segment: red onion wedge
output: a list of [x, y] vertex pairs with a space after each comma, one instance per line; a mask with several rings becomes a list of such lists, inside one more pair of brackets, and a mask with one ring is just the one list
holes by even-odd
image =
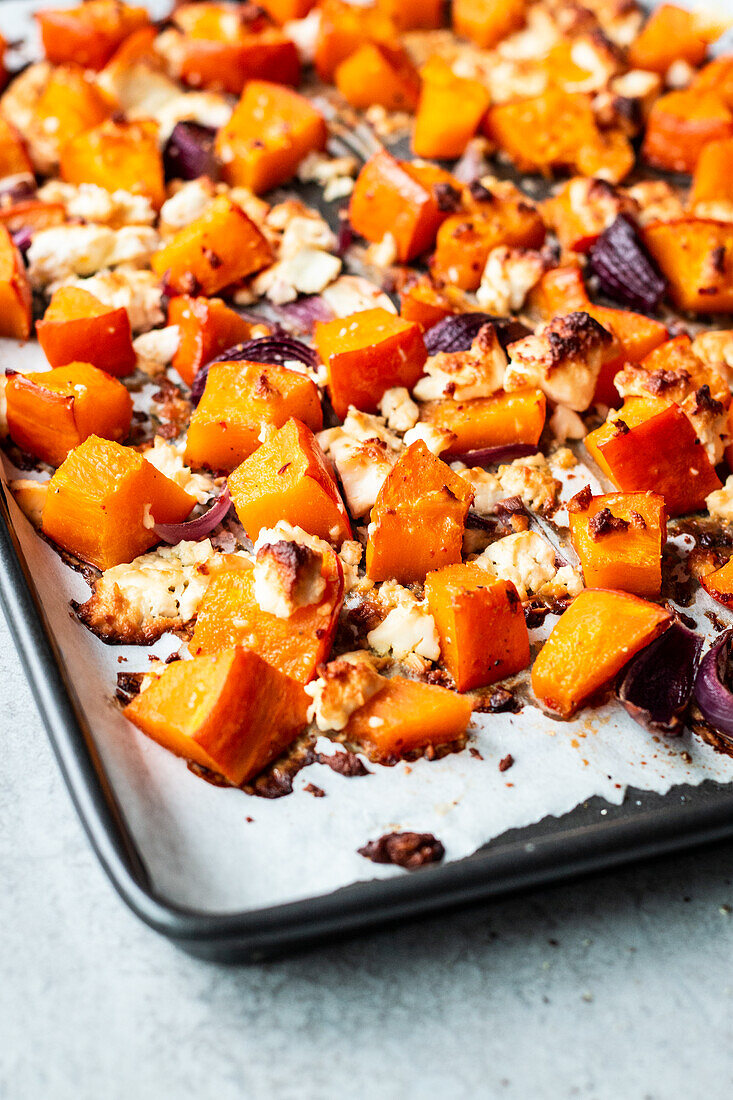
[[170, 545], [175, 545], [182, 541], [197, 541], [209, 535], [225, 518], [231, 506], [231, 500], [227, 486], [225, 486], [220, 494], [205, 514], [193, 519], [181, 523], [163, 524], [155, 524], [153, 529], [162, 541]]
[[[631, 717], [649, 731], [674, 736], [682, 732], [685, 715], [692, 693], [702, 646], [702, 638], [675, 620], [660, 637], [640, 651], [628, 664], [617, 687], [616, 693], [619, 700]], [[733, 699], [731, 699], [731, 713], [733, 722]]]
[[20, 173], [0, 179], [0, 197], [3, 207], [9, 205], [34, 199], [37, 191], [35, 178], [32, 174]]
[[651, 312], [656, 309], [666, 289], [666, 283], [639, 238], [633, 222], [622, 213], [600, 236], [590, 252], [590, 266], [598, 278], [602, 291], [610, 297], [635, 309]]
[[511, 318], [498, 317], [487, 313], [478, 312], [457, 314], [444, 318], [425, 333], [425, 344], [429, 357], [439, 352], [455, 352], [468, 350], [483, 325], [489, 323], [494, 324], [500, 344], [505, 348], [511, 343], [528, 335], [530, 330], [520, 322]]
[[733, 745], [733, 694], [726, 685], [726, 675], [733, 638], [733, 630], [729, 629], [718, 638], [707, 652], [701, 661], [694, 687], [695, 699], [704, 717], [718, 735], [729, 745]]
[[193, 180], [205, 175], [215, 181], [219, 179], [220, 167], [215, 151], [216, 130], [192, 121], [180, 121], [175, 126], [165, 146], [163, 157], [165, 175], [166, 179]]
[[318, 295], [309, 295], [277, 307], [277, 313], [282, 319], [285, 326], [307, 335], [312, 332], [317, 322], [334, 320], [335, 314], [323, 297]]
[[197, 405], [204, 391], [209, 368], [213, 363], [237, 361], [284, 365], [291, 361], [298, 361], [315, 370], [318, 364], [318, 358], [314, 350], [295, 338], [283, 334], [255, 339], [228, 348], [198, 370], [194, 378], [191, 389], [192, 404]]
[[536, 454], [539, 449], [536, 445], [517, 443], [478, 449], [456, 456], [461, 462], [468, 466], [486, 466], [509, 462]]

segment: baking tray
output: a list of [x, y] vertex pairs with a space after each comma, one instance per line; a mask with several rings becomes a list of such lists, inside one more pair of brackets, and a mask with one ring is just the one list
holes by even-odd
[[217, 915], [173, 904], [158, 892], [130, 835], [94, 745], [85, 717], [73, 693], [12, 524], [4, 489], [0, 485], [0, 601], [64, 779], [89, 840], [117, 893], [140, 919], [192, 955], [219, 962], [253, 962], [298, 948], [393, 922], [673, 851], [733, 835], [733, 787], [708, 781], [697, 787], [679, 786], [662, 796], [630, 789], [620, 808], [596, 798], [561, 818], [547, 818], [533, 826], [506, 833], [468, 857], [442, 866], [433, 865], [397, 878], [361, 882], [326, 895], [258, 910]]

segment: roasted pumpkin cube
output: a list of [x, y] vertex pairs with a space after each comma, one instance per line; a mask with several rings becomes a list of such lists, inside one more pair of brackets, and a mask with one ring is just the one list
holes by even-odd
[[466, 311], [465, 296], [456, 288], [438, 285], [429, 275], [420, 275], [406, 283], [400, 290], [400, 314], [405, 321], [417, 323], [425, 332], [447, 316]]
[[557, 88], [549, 87], [542, 95], [492, 106], [486, 117], [485, 129], [487, 133], [509, 156], [519, 171], [527, 172], [547, 172], [555, 168], [579, 167], [578, 157], [581, 150], [588, 146], [597, 147], [601, 140], [589, 99], [585, 94], [565, 92]]
[[444, 688], [396, 676], [387, 680], [383, 687], [360, 708], [352, 714], [344, 732], [346, 740], [363, 748], [374, 762], [391, 764], [408, 754], [414, 754], [429, 747], [436, 748], [460, 741], [465, 734], [472, 712], [472, 703], [469, 699]]
[[292, 21], [305, 18], [315, 5], [315, 0], [264, 0], [260, 5], [277, 24], [282, 25]]
[[278, 365], [241, 362], [214, 363], [209, 370], [203, 395], [191, 419], [187, 438], [186, 461], [195, 466], [230, 472], [259, 447], [264, 428], [281, 428], [292, 416], [302, 421], [314, 432], [322, 429], [322, 412], [318, 390], [313, 381], [304, 375]]
[[324, 117], [307, 99], [286, 87], [262, 80], [252, 80], [247, 84], [229, 122], [217, 133], [216, 148], [224, 167], [224, 174], [229, 185], [246, 187], [258, 194], [268, 191], [291, 179], [306, 154], [324, 149], [327, 133]]
[[369, 241], [380, 242], [389, 232], [395, 240], [399, 260], [405, 264], [433, 246], [439, 226], [447, 215], [441, 208], [432, 187], [422, 181], [413, 166], [398, 160], [383, 149], [371, 157], [360, 171], [351, 196], [349, 207], [349, 220], [354, 231]]
[[669, 611], [625, 592], [600, 589], [586, 589], [578, 595], [556, 624], [534, 663], [531, 677], [533, 690], [540, 704], [567, 719], [593, 695], [608, 684], [637, 652], [661, 634], [671, 624], [672, 616]]
[[263, 327], [254, 326], [220, 299], [179, 295], [170, 300], [168, 310], [168, 325], [178, 325], [179, 333], [178, 347], [172, 361], [172, 366], [190, 387], [198, 370], [221, 353], [239, 344], [255, 337], [255, 331], [262, 336], [267, 330]]
[[694, 209], [700, 203], [726, 203], [733, 204], [733, 137], [721, 140], [711, 141], [703, 147], [696, 163], [689, 205]]
[[420, 93], [420, 77], [408, 53], [402, 47], [367, 41], [352, 54], [340, 63], [335, 73], [335, 82], [338, 89], [352, 107], [363, 110], [376, 104], [393, 111], [415, 111]]
[[428, 575], [425, 582], [425, 595], [440, 638], [442, 660], [453, 677], [458, 691], [466, 691], [501, 680], [522, 670], [529, 665], [529, 638], [521, 601], [512, 582], [491, 576], [478, 565], [449, 565]]
[[400, 583], [423, 582], [428, 573], [447, 565], [460, 563], [465, 520], [474, 494], [468, 483], [428, 450], [421, 439], [411, 445], [400, 457], [382, 485], [372, 510], [366, 554], [366, 574], [375, 581], [394, 579]]
[[36, 14], [40, 29], [45, 56], [53, 64], [72, 62], [89, 69], [101, 70], [126, 37], [149, 22], [149, 16], [146, 8], [130, 6], [115, 0], [88, 0], [83, 4], [70, 9], [41, 11]]
[[52, 72], [35, 107], [35, 120], [43, 131], [51, 133], [60, 150], [67, 141], [100, 124], [111, 115], [112, 105], [101, 93], [96, 85], [90, 80], [82, 67], [75, 64], [57, 66]]
[[159, 208], [165, 200], [165, 189], [162, 158], [158, 143], [156, 124], [148, 121], [119, 121], [110, 119], [79, 134], [61, 148], [60, 162], [61, 176], [65, 181], [76, 184], [91, 183], [111, 191], [120, 189], [147, 196], [155, 207]]
[[722, 31], [722, 27], [717, 27], [717, 34], [711, 26], [706, 27], [699, 13], [682, 8], [674, 4], [664, 3], [654, 9], [640, 33], [629, 46], [628, 57], [630, 66], [635, 69], [650, 70], [664, 75], [675, 61], [684, 61], [695, 69], [704, 61], [709, 43], [715, 40]]
[[18, 339], [27, 339], [30, 333], [32, 320], [32, 294], [23, 259], [5, 225], [0, 224], [0, 336], [10, 337]]
[[666, 539], [666, 511], [664, 498], [655, 492], [607, 494], [584, 500], [580, 494], [571, 503], [569, 514], [571, 539], [582, 566], [586, 586], [590, 588], [612, 588], [648, 598], [658, 598], [661, 587], [661, 558]]
[[319, 77], [326, 82], [332, 82], [338, 66], [366, 42], [393, 43], [396, 36], [396, 29], [391, 19], [378, 7], [353, 5], [345, 0], [323, 0], [319, 5], [320, 18], [315, 51], [315, 65]]
[[725, 313], [733, 311], [733, 223], [686, 217], [677, 221], [652, 223], [643, 230], [644, 241], [669, 285], [669, 293], [674, 303], [679, 309], [705, 313]]
[[471, 39], [483, 48], [491, 49], [506, 36], [520, 29], [525, 21], [528, 0], [454, 0], [452, 11], [453, 28], [456, 33]]
[[328, 659], [343, 601], [343, 573], [337, 554], [328, 552], [323, 555], [322, 570], [325, 588], [318, 602], [302, 605], [287, 617], [281, 617], [261, 608], [256, 599], [254, 570], [222, 573], [214, 577], [208, 586], [199, 610], [190, 649], [194, 655], [215, 653], [234, 645], [241, 645], [255, 652], [272, 666], [301, 683], [305, 683], [313, 678], [319, 665]]
[[412, 147], [415, 154], [420, 157], [453, 159], [462, 155], [469, 141], [475, 134], [489, 106], [489, 92], [480, 81], [455, 76], [450, 66], [439, 58], [433, 58], [421, 70], [422, 86], [412, 139]]
[[90, 363], [72, 362], [65, 366], [29, 375], [13, 374], [8, 379], [6, 390], [8, 431], [12, 439], [19, 447], [52, 466], [60, 466], [71, 450], [92, 435], [118, 441], [125, 439], [129, 432], [132, 416], [132, 399], [123, 384]]
[[625, 493], [651, 491], [664, 497], [667, 514], [672, 517], [704, 508], [706, 497], [721, 485], [706, 452], [689, 420], [678, 406], [659, 399], [630, 398], [611, 419], [586, 437], [585, 446], [618, 489]]
[[21, 136], [18, 132], [5, 118], [0, 115], [0, 178], [17, 175], [33, 175], [33, 166]]
[[642, 156], [649, 164], [661, 169], [684, 172], [693, 172], [703, 148], [712, 141], [733, 137], [733, 112], [715, 92], [695, 89], [687, 89], [668, 93], [656, 100], [651, 110], [642, 147]]
[[115, 309], [106, 306], [89, 292], [81, 288], [61, 287], [53, 295], [43, 318], [36, 324], [36, 334], [51, 367], [60, 367], [73, 362], [89, 363], [115, 377], [127, 375], [134, 370], [136, 362], [128, 313], [123, 307]]
[[4, 225], [12, 235], [22, 229], [28, 229], [32, 234], [41, 230], [66, 223], [66, 214], [64, 205], [60, 203], [51, 203], [35, 200], [28, 200], [15, 203], [6, 207], [0, 206], [0, 224]]
[[728, 608], [733, 608], [733, 557], [722, 567], [700, 577], [700, 582], [710, 596]]
[[453, 438], [446, 450], [449, 455], [459, 455], [477, 449], [515, 443], [537, 444], [542, 433], [546, 416], [546, 397], [542, 391], [528, 387], [507, 393], [502, 392], [486, 397], [464, 401], [444, 400], [427, 402], [421, 406], [421, 420], [452, 434]]
[[177, 523], [185, 520], [196, 503], [195, 499], [161, 473], [137, 451], [108, 440], [91, 436], [72, 451], [51, 478], [43, 518], [43, 532], [64, 549], [102, 570], [127, 562], [144, 553], [159, 541], [154, 529], [154, 523]]
[[124, 715], [148, 736], [170, 751], [224, 776], [231, 784], [238, 786], [253, 778], [291, 743], [306, 725], [309, 700], [301, 685], [280, 672], [250, 650], [235, 647], [213, 655], [174, 662], [125, 708]]
[[198, 219], [182, 229], [150, 258], [152, 269], [161, 278], [165, 277], [171, 288], [179, 294], [203, 294], [209, 296], [270, 264], [273, 258], [271, 247], [255, 224], [236, 203], [222, 195], [215, 199]]
[[420, 327], [380, 308], [359, 312], [347, 318], [317, 323], [314, 335], [316, 349], [328, 372], [328, 388], [336, 415], [343, 419], [351, 405], [363, 411], [376, 412], [385, 390], [396, 387], [412, 388], [422, 374], [427, 355]]
[[438, 29], [443, 26], [446, 10], [445, 0], [377, 0], [377, 6], [394, 24], [399, 31], [418, 30], [429, 30]]
[[240, 521], [250, 539], [254, 542], [262, 528], [268, 528], [283, 520], [325, 540], [339, 545], [343, 540], [351, 537], [351, 529], [347, 511], [323, 454], [310, 428], [296, 419], [290, 419], [238, 467], [228, 478], [229, 491]]

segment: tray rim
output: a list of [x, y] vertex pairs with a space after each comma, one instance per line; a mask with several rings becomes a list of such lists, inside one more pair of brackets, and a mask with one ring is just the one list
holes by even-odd
[[300, 947], [418, 916], [693, 846], [733, 835], [733, 785], [721, 786], [702, 801], [651, 808], [630, 818], [621, 816], [574, 828], [562, 835], [535, 836], [531, 842], [521, 839], [526, 830], [517, 830], [514, 841], [488, 845], [466, 858], [390, 879], [367, 879], [331, 893], [259, 909], [217, 914], [180, 906], [158, 895], [126, 825], [113, 788], [106, 775], [82, 709], [65, 674], [63, 657], [55, 642], [13, 526], [4, 484], [0, 481], [0, 602], [68, 792], [93, 850], [119, 896], [141, 921], [191, 954], [219, 962], [255, 961]]

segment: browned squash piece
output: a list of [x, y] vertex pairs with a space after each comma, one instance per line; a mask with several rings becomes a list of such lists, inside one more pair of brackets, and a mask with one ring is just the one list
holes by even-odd
[[655, 492], [610, 494], [593, 497], [586, 501], [576, 498], [570, 503], [569, 512], [571, 539], [582, 566], [586, 586], [593, 588], [614, 588], [650, 599], [659, 597], [661, 586], [661, 558], [666, 539], [666, 511], [664, 498]]
[[586, 589], [579, 594], [557, 623], [534, 663], [531, 680], [534, 693], [543, 706], [565, 718], [571, 717], [579, 707], [614, 678], [634, 655], [663, 632], [673, 619], [669, 611], [625, 592], [600, 589]]
[[489, 92], [480, 81], [455, 76], [448, 64], [438, 57], [433, 57], [421, 70], [422, 86], [412, 139], [412, 149], [417, 157], [454, 159], [462, 155], [470, 139], [474, 136], [489, 106]]
[[464, 401], [443, 400], [427, 402], [421, 406], [421, 420], [454, 435], [446, 453], [452, 455], [460, 455], [472, 450], [515, 443], [537, 444], [542, 433], [546, 415], [546, 397], [542, 391], [531, 388], [523, 388], [507, 393], [501, 392], [491, 396]]
[[421, 440], [412, 444], [400, 457], [383, 483], [372, 511], [366, 555], [366, 570], [369, 577], [377, 581], [394, 579], [403, 584], [423, 581], [428, 573], [443, 566], [460, 562], [465, 519], [473, 497], [473, 492], [467, 482], [431, 453]]
[[221, 353], [239, 344], [259, 336], [264, 336], [269, 330], [264, 326], [254, 326], [234, 310], [225, 305], [222, 299], [179, 295], [170, 300], [168, 310], [168, 324], [179, 326], [179, 343], [172, 362], [173, 367], [187, 384], [191, 385], [198, 370]]
[[712, 90], [688, 89], [669, 93], [656, 100], [650, 112], [642, 148], [642, 155], [647, 162], [657, 168], [683, 172], [693, 172], [703, 148], [711, 141], [724, 139], [733, 136], [733, 113], [727, 104]]
[[84, 4], [68, 9], [39, 11], [36, 15], [39, 24], [45, 57], [54, 64], [72, 62], [89, 69], [100, 70], [127, 37], [150, 22], [150, 18], [145, 7], [130, 6], [115, 0], [88, 0]]
[[724, 566], [700, 577], [700, 582], [708, 593], [717, 601], [727, 607], [733, 608], [733, 559], [730, 559]]
[[362, 110], [377, 104], [391, 111], [415, 111], [420, 93], [420, 78], [407, 51], [398, 46], [372, 42], [366, 42], [338, 66], [335, 73], [335, 82], [338, 89], [352, 107]]
[[505, 37], [520, 29], [525, 21], [528, 0], [454, 0], [452, 7], [452, 15], [453, 29], [457, 34], [473, 40], [479, 46], [486, 49], [492, 48]]
[[352, 536], [348, 514], [325, 458], [310, 428], [296, 419], [291, 419], [251, 455], [229, 476], [228, 483], [230, 494], [239, 518], [249, 538], [254, 542], [262, 528], [272, 527], [281, 520], [337, 545]]
[[649, 225], [643, 230], [644, 241], [668, 282], [670, 297], [679, 309], [703, 313], [725, 313], [733, 311], [733, 223], [694, 218], [686, 218], [672, 222], [657, 222]]
[[326, 82], [332, 82], [338, 66], [366, 42], [393, 43], [397, 32], [394, 23], [380, 7], [351, 4], [345, 0], [321, 0], [319, 7], [320, 18], [315, 51], [315, 66], [319, 77]]
[[0, 336], [27, 339], [30, 333], [32, 320], [32, 294], [24, 263], [7, 228], [0, 223]]
[[405, 756], [430, 747], [436, 748], [460, 741], [466, 731], [472, 712], [471, 700], [447, 689], [397, 676], [392, 678], [362, 707], [351, 716], [344, 732], [346, 740], [363, 748], [374, 761], [390, 764]]
[[722, 32], [722, 25], [716, 29], [711, 25], [706, 26], [699, 14], [674, 4], [664, 3], [654, 9], [642, 30], [629, 47], [628, 58], [631, 68], [649, 70], [664, 75], [675, 61], [684, 61], [695, 69], [705, 60], [708, 45]]
[[58, 367], [74, 362], [86, 362], [116, 377], [127, 375], [135, 369], [136, 355], [132, 343], [131, 328], [126, 308], [109, 308], [83, 288], [62, 287], [54, 292], [42, 320], [37, 322], [36, 333], [40, 344], [51, 366]]
[[690, 206], [694, 209], [699, 203], [726, 203], [733, 204], [733, 137], [707, 143], [702, 149], [695, 168], [692, 189], [690, 195]]
[[598, 148], [600, 137], [588, 96], [582, 93], [571, 93], [551, 86], [541, 95], [494, 106], [488, 112], [485, 125], [486, 132], [509, 156], [520, 172], [547, 172], [556, 168], [580, 168], [578, 161], [579, 152], [587, 147]]
[[174, 662], [124, 709], [124, 715], [148, 736], [170, 751], [224, 776], [231, 784], [238, 786], [253, 778], [288, 746], [306, 725], [309, 699], [301, 685], [277, 670], [251, 650], [231, 648], [212, 655]]
[[60, 150], [66, 142], [104, 121], [111, 113], [113, 104], [105, 98], [94, 83], [90, 80], [82, 67], [76, 64], [66, 64], [58, 67], [53, 71], [35, 107], [35, 120], [43, 132], [53, 135], [56, 147]]
[[[0, 178], [16, 175], [33, 175], [33, 166], [21, 136], [13, 126], [0, 115]], [[0, 88], [3, 83], [0, 79]]]
[[147, 196], [157, 210], [165, 200], [165, 189], [162, 158], [158, 143], [158, 126], [149, 120], [129, 121], [110, 119], [79, 134], [61, 148], [60, 167], [62, 179], [73, 184], [90, 183], [111, 191], [120, 189]]
[[453, 677], [457, 690], [462, 692], [498, 681], [520, 671], [529, 665], [529, 638], [522, 605], [513, 583], [492, 576], [475, 564], [447, 566], [428, 575], [425, 582], [425, 595], [439, 635], [443, 661]]

